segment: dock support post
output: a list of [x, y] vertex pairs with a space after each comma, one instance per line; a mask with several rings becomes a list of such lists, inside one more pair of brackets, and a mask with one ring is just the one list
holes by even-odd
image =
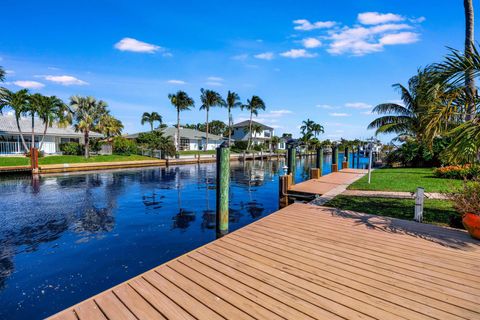
[[228, 233], [229, 213], [229, 195], [230, 173], [230, 149], [225, 145], [223, 144], [216, 149], [217, 174], [216, 178], [217, 182], [216, 189], [216, 232], [217, 238], [224, 236]]
[[332, 166], [331, 171], [334, 172], [338, 172], [338, 148], [335, 144], [332, 149]]
[[345, 147], [344, 154], [344, 161], [342, 163], [342, 169], [346, 169], [348, 168], [349, 156], [349, 148], [347, 147]]
[[323, 163], [324, 151], [322, 147], [321, 147], [316, 150], [316, 168], [320, 169], [319, 170], [319, 177], [321, 177], [323, 173]]
[[424, 188], [420, 187], [418, 187], [416, 193], [415, 201], [415, 205], [414, 220], [421, 223], [423, 220], [424, 197]]
[[356, 158], [357, 164], [357, 169], [360, 169], [360, 146], [357, 146], [357, 160]]
[[293, 147], [289, 147], [287, 151], [287, 163], [288, 169], [287, 174], [292, 174], [294, 171], [295, 164], [296, 158], [296, 149]]
[[36, 148], [30, 148], [31, 170], [32, 169], [32, 174], [38, 174], [38, 167], [39, 169], [38, 162], [38, 149]]
[[289, 205], [288, 192], [289, 189], [293, 183], [292, 176], [293, 175], [288, 174], [284, 174], [286, 175], [280, 176], [279, 183], [279, 208], [283, 208]]

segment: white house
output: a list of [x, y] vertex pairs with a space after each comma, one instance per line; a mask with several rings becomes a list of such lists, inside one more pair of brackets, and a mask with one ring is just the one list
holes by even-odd
[[[180, 127], [180, 150], [184, 151], [193, 150], [215, 150], [219, 146], [225, 141], [224, 137], [218, 135], [210, 134], [207, 136], [209, 137], [208, 146], [206, 146], [206, 133], [201, 131], [185, 128]], [[165, 136], [170, 137], [175, 141], [177, 136], [177, 129], [174, 127], [167, 127], [162, 129]], [[138, 137], [139, 133], [124, 136], [129, 139], [134, 139]]]
[[[274, 128], [270, 127], [255, 121], [252, 121], [252, 126], [258, 126], [261, 128], [260, 132], [253, 132], [252, 136], [252, 140], [253, 144], [257, 145], [263, 143], [267, 140], [271, 139], [274, 135]], [[250, 121], [246, 120], [233, 125], [233, 129], [232, 138], [236, 141], [248, 141], [250, 135], [249, 131]]]
[[[23, 146], [20, 136], [15, 117], [12, 115], [6, 114], [8, 115], [0, 115], [0, 155], [6, 155], [23, 154], [26, 152]], [[56, 124], [53, 124], [52, 127], [48, 127], [47, 131], [41, 151], [47, 154], [57, 154], [61, 152], [59, 146], [61, 143], [72, 142], [72, 141], [82, 143], [84, 142], [83, 134], [80, 132], [76, 132], [73, 126], [60, 127]], [[31, 118], [22, 118], [19, 121], [20, 127], [27, 145], [30, 149], [31, 143], [31, 123]], [[34, 122], [35, 146], [38, 148], [44, 132], [44, 122], [36, 117]], [[90, 132], [90, 138], [101, 137], [103, 136], [101, 134], [94, 132]]]

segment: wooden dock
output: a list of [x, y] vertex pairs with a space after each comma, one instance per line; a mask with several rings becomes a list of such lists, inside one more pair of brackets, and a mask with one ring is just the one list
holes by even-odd
[[222, 238], [177, 258], [52, 316], [51, 319], [295, 319], [480, 319], [480, 242], [473, 240], [464, 231], [407, 221], [343, 211], [306, 204], [293, 204]]
[[367, 170], [361, 169], [344, 169], [340, 171], [335, 172], [322, 176], [318, 179], [312, 179], [296, 184], [292, 185], [289, 189], [289, 191], [308, 194], [313, 194], [322, 195], [340, 187], [344, 189], [349, 185], [360, 178], [364, 176], [367, 172]]

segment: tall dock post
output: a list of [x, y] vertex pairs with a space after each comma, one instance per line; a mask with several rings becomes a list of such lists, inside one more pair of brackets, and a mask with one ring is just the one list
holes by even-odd
[[344, 154], [344, 161], [342, 163], [342, 169], [346, 169], [348, 168], [349, 158], [349, 147], [345, 147]]
[[338, 172], [338, 148], [335, 144], [332, 148], [332, 166], [331, 171], [334, 172]]
[[293, 146], [289, 146], [289, 147], [287, 150], [287, 163], [288, 169], [287, 174], [291, 174], [294, 172], [295, 168], [296, 154], [296, 150]]
[[31, 148], [30, 149], [31, 168], [33, 174], [38, 174], [38, 167], [39, 169], [38, 160], [38, 149], [33, 147]]
[[356, 158], [357, 164], [357, 169], [360, 169], [360, 146], [357, 146], [357, 160]]
[[216, 187], [216, 232], [217, 238], [224, 236], [228, 233], [229, 213], [229, 195], [230, 173], [230, 150], [227, 143], [222, 143], [216, 150], [216, 170], [217, 168], [216, 178], [217, 182]]
[[315, 168], [312, 168], [310, 172], [310, 178], [313, 179], [317, 179], [321, 177], [322, 176], [323, 168], [323, 148], [321, 147], [316, 149], [316, 164]]

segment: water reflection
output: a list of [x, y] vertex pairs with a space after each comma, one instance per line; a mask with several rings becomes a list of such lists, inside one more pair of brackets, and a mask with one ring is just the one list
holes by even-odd
[[[140, 169], [53, 176], [0, 178], [0, 264], [0, 319], [25, 318], [29, 319], [42, 318], [199, 246], [215, 239], [215, 164], [197, 164], [163, 168]], [[231, 169], [229, 230], [235, 230], [278, 209], [278, 173], [282, 172], [283, 162], [272, 161], [232, 162]], [[314, 164], [314, 158], [300, 160], [297, 166], [296, 180], [300, 181], [308, 177], [310, 166]]]

